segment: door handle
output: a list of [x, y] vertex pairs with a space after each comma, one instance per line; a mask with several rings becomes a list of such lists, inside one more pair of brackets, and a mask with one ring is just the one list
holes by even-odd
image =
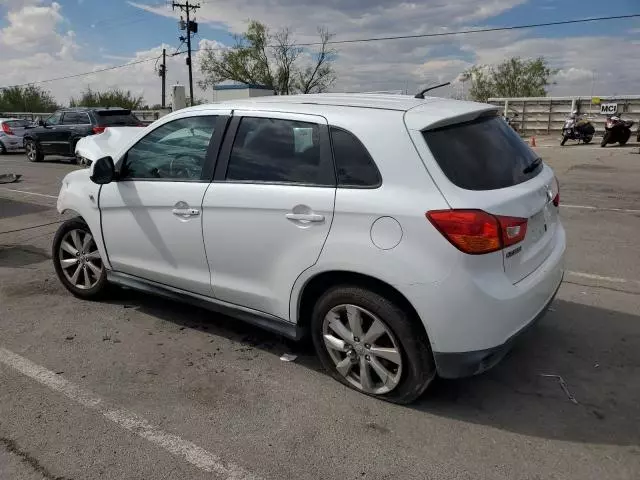
[[326, 219], [324, 215], [316, 214], [310, 213], [312, 214], [305, 214], [289, 213], [285, 215], [288, 220], [304, 222], [322, 222]]
[[190, 208], [175, 208], [171, 211], [174, 215], [184, 217], [197, 216], [201, 213], [198, 209]]

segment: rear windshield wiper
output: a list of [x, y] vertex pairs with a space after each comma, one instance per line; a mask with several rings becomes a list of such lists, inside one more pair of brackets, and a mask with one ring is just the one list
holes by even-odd
[[527, 174], [532, 173], [535, 169], [539, 167], [543, 160], [539, 157], [535, 159], [523, 170], [523, 174]]

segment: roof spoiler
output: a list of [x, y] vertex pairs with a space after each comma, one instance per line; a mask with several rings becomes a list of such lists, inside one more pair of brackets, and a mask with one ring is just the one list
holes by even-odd
[[424, 94], [429, 91], [439, 88], [449, 85], [450, 85], [451, 82], [447, 82], [441, 84], [429, 87], [423, 90], [415, 95], [414, 98], [419, 99], [425, 99]]

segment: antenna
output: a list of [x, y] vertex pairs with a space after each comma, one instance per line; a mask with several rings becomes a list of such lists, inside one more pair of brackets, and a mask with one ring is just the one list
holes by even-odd
[[447, 82], [441, 84], [429, 87], [423, 90], [414, 96], [414, 98], [421, 99], [425, 99], [424, 94], [429, 91], [439, 88], [449, 85], [450, 85], [451, 82]]

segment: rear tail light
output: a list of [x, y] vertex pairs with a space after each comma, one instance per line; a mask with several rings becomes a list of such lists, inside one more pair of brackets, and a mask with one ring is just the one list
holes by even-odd
[[553, 198], [552, 202], [554, 206], [559, 207], [560, 199], [560, 186], [557, 177], [554, 177], [554, 187], [552, 192], [553, 194]]
[[95, 134], [99, 134], [104, 132], [106, 128], [105, 126], [94, 126], [92, 129], [93, 133]]
[[442, 210], [427, 212], [426, 216], [431, 222], [443, 235], [447, 240], [464, 253], [473, 254], [484, 254], [497, 251], [520, 242], [525, 238], [527, 227], [527, 219], [521, 218], [492, 215], [481, 210]]
[[2, 123], [2, 130], [5, 134], [10, 135], [14, 135], [14, 133], [11, 129], [8, 124], [4, 123]]

